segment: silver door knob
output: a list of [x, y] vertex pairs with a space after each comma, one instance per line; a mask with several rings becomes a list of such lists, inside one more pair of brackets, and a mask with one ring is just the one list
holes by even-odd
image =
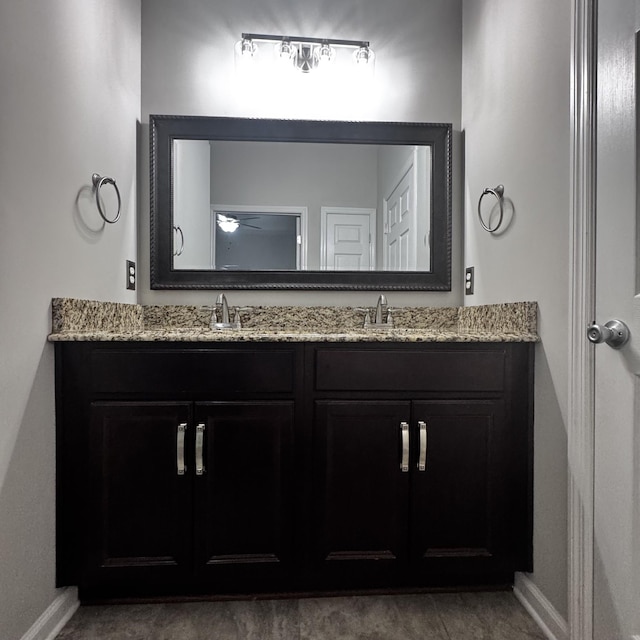
[[628, 341], [630, 337], [630, 332], [628, 326], [620, 320], [615, 319], [608, 322], [603, 326], [599, 325], [594, 321], [591, 326], [588, 327], [587, 334], [589, 341], [595, 344], [605, 342], [614, 349], [618, 349], [624, 346]]

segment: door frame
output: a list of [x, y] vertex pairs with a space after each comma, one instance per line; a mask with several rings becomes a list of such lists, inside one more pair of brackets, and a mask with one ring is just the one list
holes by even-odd
[[569, 389], [567, 422], [568, 442], [568, 622], [570, 640], [593, 640], [594, 568], [595, 388], [595, 360], [593, 347], [586, 338], [586, 327], [594, 319], [595, 300], [596, 162], [597, 0], [572, 0], [571, 74], [570, 233], [570, 308], [568, 334], [569, 340]]

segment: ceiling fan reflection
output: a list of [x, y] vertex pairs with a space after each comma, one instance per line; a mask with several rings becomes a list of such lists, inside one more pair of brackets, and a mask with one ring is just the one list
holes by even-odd
[[260, 216], [252, 216], [240, 218], [236, 216], [217, 213], [217, 226], [224, 232], [229, 233], [233, 233], [241, 226], [256, 229], [262, 229], [262, 227], [256, 225], [248, 224], [249, 220], [257, 219]]

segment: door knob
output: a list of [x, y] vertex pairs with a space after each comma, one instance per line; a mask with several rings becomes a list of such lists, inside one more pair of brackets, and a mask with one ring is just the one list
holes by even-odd
[[594, 321], [588, 328], [587, 333], [588, 338], [592, 343], [597, 344], [605, 342], [614, 349], [618, 349], [624, 346], [628, 341], [630, 337], [630, 332], [628, 326], [620, 320], [615, 319], [608, 322], [603, 326], [599, 325]]

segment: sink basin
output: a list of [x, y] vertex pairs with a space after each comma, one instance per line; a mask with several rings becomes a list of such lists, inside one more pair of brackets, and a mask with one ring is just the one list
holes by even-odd
[[240, 324], [232, 322], [228, 323], [221, 322], [211, 323], [211, 330], [227, 330], [232, 329], [237, 330], [241, 328]]
[[393, 323], [385, 323], [365, 322], [362, 328], [366, 331], [389, 331], [394, 329], [395, 327]]

